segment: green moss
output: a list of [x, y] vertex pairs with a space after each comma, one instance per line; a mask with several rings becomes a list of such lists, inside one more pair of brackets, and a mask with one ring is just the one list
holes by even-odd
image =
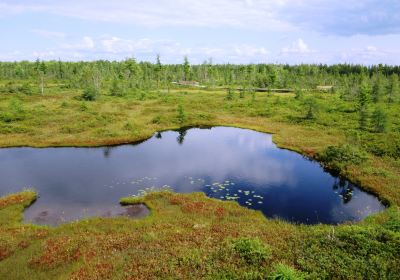
[[0, 279], [52, 279], [58, 277], [62, 279], [120, 279], [126, 277], [146, 279], [314, 279], [393, 279], [399, 272], [398, 267], [400, 239], [399, 232], [390, 223], [396, 223], [396, 210], [391, 208], [388, 215], [381, 213], [358, 225], [323, 226], [297, 226], [282, 221], [266, 219], [261, 213], [241, 207], [236, 202], [226, 202], [206, 197], [203, 193], [182, 194], [164, 190], [144, 192], [143, 196], [120, 199], [122, 204], [144, 203], [152, 209], [152, 215], [140, 220], [131, 220], [127, 218], [94, 218], [52, 228], [21, 224], [22, 211], [36, 198], [36, 194], [30, 191], [5, 197], [0, 199]]
[[[237, 203], [217, 201], [199, 193], [187, 195], [166, 191], [145, 193], [141, 196], [120, 199], [122, 204], [145, 203], [151, 210], [151, 215], [141, 220], [95, 218], [54, 228], [40, 227], [21, 223], [23, 210], [37, 197], [33, 191], [0, 198], [0, 279], [125, 279], [262, 279], [283, 273], [303, 276], [308, 279], [395, 279], [399, 273], [399, 242], [400, 166], [398, 159], [399, 116], [400, 104], [394, 103], [386, 107], [391, 130], [377, 134], [367, 130], [360, 132], [355, 102], [342, 100], [337, 93], [327, 94], [305, 91], [301, 99], [295, 99], [293, 94], [276, 94], [258, 93], [254, 98], [249, 94], [227, 101], [225, 90], [170, 90], [167, 95], [159, 92], [129, 90], [123, 98], [104, 95], [92, 102], [84, 102], [75, 98], [80, 93], [67, 87], [54, 87], [43, 95], [18, 95], [18, 103], [13, 102], [13, 94], [5, 93], [0, 95], [0, 105], [2, 116], [12, 115], [9, 122], [0, 121], [0, 147], [21, 146], [94, 146], [132, 142], [148, 138], [157, 131], [180, 128], [178, 104], [184, 108], [184, 125], [219, 125], [241, 127], [274, 134], [273, 139], [278, 146], [299, 152], [311, 158], [320, 158], [327, 164], [334, 164], [345, 176], [378, 195], [390, 205], [388, 209], [354, 225], [326, 226], [308, 226], [294, 225], [281, 221], [265, 219], [261, 213], [240, 207]], [[314, 97], [313, 119], [303, 119], [309, 109], [303, 101]], [[286, 267], [276, 267], [275, 263], [284, 263]]]

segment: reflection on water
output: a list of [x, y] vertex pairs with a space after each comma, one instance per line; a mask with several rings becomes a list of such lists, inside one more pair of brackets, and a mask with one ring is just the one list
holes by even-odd
[[46, 207], [40, 207], [38, 208], [34, 207], [25, 213], [25, 221], [37, 224], [46, 225], [58, 225], [66, 222], [83, 219], [90, 217], [117, 217], [142, 218], [150, 214], [150, 210], [143, 204], [139, 204], [126, 206], [114, 205], [98, 205], [94, 207], [85, 208], [85, 205], [80, 205], [72, 204], [60, 206], [55, 204], [47, 204]]
[[351, 183], [341, 178], [336, 178], [333, 185], [333, 189], [335, 193], [339, 194], [339, 195], [342, 199], [343, 203], [345, 204], [351, 201], [353, 194], [354, 185]]
[[[178, 134], [179, 134], [177, 138], [177, 142], [181, 145], [183, 144], [185, 136], [186, 136], [187, 130], [183, 129], [179, 129], [181, 130], [178, 130]], [[161, 140], [161, 137], [160, 138]]]
[[14, 148], [0, 149], [0, 195], [21, 190], [21, 187], [34, 186], [41, 196], [25, 213], [26, 220], [41, 224], [54, 224], [48, 220], [59, 223], [94, 216], [118, 215], [118, 202], [121, 197], [136, 194], [142, 189], [152, 187], [157, 188], [168, 186], [179, 192], [188, 192], [201, 191], [213, 198], [236, 201], [243, 206], [262, 211], [267, 217], [279, 217], [290, 221], [310, 224], [319, 223], [336, 223], [359, 220], [384, 208], [377, 198], [362, 191], [356, 186], [343, 179], [337, 178], [326, 172], [315, 162], [306, 159], [300, 155], [290, 151], [278, 149], [273, 143], [270, 135], [243, 129], [220, 127], [209, 129], [195, 129], [161, 132], [156, 134], [150, 139], [139, 144], [96, 148], [48, 148], [44, 149], [22, 148]]

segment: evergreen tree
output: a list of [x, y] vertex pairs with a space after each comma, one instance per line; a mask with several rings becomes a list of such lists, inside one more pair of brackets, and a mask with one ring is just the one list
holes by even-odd
[[182, 126], [186, 119], [186, 114], [182, 105], [180, 103], [177, 108], [177, 119], [179, 124]]
[[376, 79], [373, 86], [372, 91], [372, 99], [374, 103], [376, 103], [380, 102], [384, 93], [384, 89], [381, 77], [380, 78], [380, 74]]
[[362, 130], [366, 130], [368, 125], [368, 112], [366, 108], [367, 107], [361, 107], [359, 110], [359, 129]]
[[388, 127], [388, 116], [386, 112], [380, 107], [376, 107], [376, 108], [372, 115], [372, 125], [375, 132], [383, 132], [387, 131]]
[[184, 58], [183, 71], [184, 69], [184, 79], [185, 81], [189, 81], [191, 77], [190, 78], [191, 74], [191, 67], [188, 59], [186, 55]]
[[225, 98], [226, 100], [230, 101], [234, 99], [234, 95], [233, 90], [231, 87], [228, 87], [227, 90], [227, 94]]
[[34, 65], [34, 70], [37, 72], [41, 71], [40, 70], [40, 60], [41, 59], [37, 58]]
[[81, 96], [83, 100], [88, 101], [95, 101], [98, 97], [99, 93], [97, 89], [93, 86], [85, 89]]
[[40, 64], [39, 69], [39, 71], [43, 72], [43, 74], [46, 74], [47, 70], [47, 67], [45, 62], [43, 60]]
[[317, 104], [314, 98], [309, 98], [304, 102], [306, 109], [306, 114], [305, 118], [309, 120], [315, 119], [315, 115], [317, 110]]
[[367, 130], [368, 118], [367, 103], [368, 105], [370, 95], [368, 86], [365, 81], [366, 80], [363, 80], [360, 87], [358, 97], [358, 102], [359, 122], [359, 129], [362, 130]]
[[299, 100], [302, 99], [303, 95], [302, 90], [298, 88], [296, 88], [295, 93], [295, 99]]
[[110, 91], [110, 95], [113, 96], [124, 96], [123, 91], [120, 86], [119, 83], [118, 79], [114, 78], [111, 85]]
[[399, 89], [399, 84], [398, 75], [394, 74], [392, 74], [390, 80], [390, 84], [388, 90], [388, 101], [391, 103], [396, 102], [398, 97]]
[[160, 56], [158, 53], [156, 60], [156, 65], [155, 70], [157, 82], [157, 88], [159, 88], [161, 78], [162, 74], [163, 67], [162, 66], [160, 58]]
[[359, 91], [358, 98], [358, 104], [359, 108], [365, 108], [369, 101], [370, 93], [368, 86], [364, 80], [361, 84]]
[[64, 77], [64, 69], [63, 64], [59, 58], [58, 63], [58, 77], [59, 79], [63, 79]]
[[140, 88], [140, 77], [143, 71], [134, 58], [129, 58], [123, 62], [123, 67], [125, 79], [128, 83], [128, 87], [131, 88], [135, 86]]

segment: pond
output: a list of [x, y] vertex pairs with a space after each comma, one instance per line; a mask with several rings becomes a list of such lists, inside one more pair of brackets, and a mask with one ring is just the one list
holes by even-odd
[[40, 198], [25, 211], [25, 222], [53, 225], [93, 216], [123, 216], [141, 217], [148, 214], [148, 209], [142, 205], [133, 209], [119, 206], [119, 198], [134, 195], [146, 188], [170, 187], [175, 191], [184, 193], [197, 192], [204, 192], [207, 196], [224, 200], [233, 200], [246, 207], [262, 211], [266, 217], [277, 217], [296, 223], [313, 224], [320, 223], [335, 224], [347, 221], [358, 221], [371, 214], [383, 210], [385, 206], [374, 196], [365, 192], [348, 181], [334, 176], [327, 172], [315, 161], [311, 161], [297, 153], [275, 147], [271, 135], [244, 129], [224, 127], [215, 127], [162, 132], [141, 143], [111, 147], [85, 148], [8, 148], [0, 149], [0, 195], [19, 191], [26, 187], [32, 187], [39, 192]]

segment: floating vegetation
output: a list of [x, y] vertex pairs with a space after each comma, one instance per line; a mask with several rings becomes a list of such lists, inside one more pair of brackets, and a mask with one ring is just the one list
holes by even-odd
[[[264, 202], [264, 197], [253, 190], [241, 186], [237, 186], [236, 183], [228, 179], [220, 182], [216, 181], [213, 182], [193, 175], [191, 176], [184, 176], [183, 178], [187, 185], [191, 185], [199, 190], [203, 190], [210, 197], [222, 200], [232, 201], [236, 201], [243, 206], [251, 208], [259, 208]], [[129, 195], [132, 197], [145, 196], [147, 193], [166, 189], [171, 190], [174, 188], [166, 184], [161, 186], [158, 177], [152, 177], [146, 176], [141, 178], [131, 178], [128, 180], [115, 179], [109, 184], [104, 185], [105, 188], [113, 189], [123, 185], [130, 185], [135, 186], [132, 193]], [[140, 186], [140, 190], [136, 189]], [[131, 194], [135, 192], [138, 192], [135, 194]]]
[[[226, 180], [219, 182], [208, 182], [204, 179], [193, 176], [184, 176], [184, 178], [188, 184], [192, 185], [200, 189], [205, 188], [205, 192], [209, 197], [231, 201], [238, 201], [241, 205], [252, 208], [255, 204], [258, 207], [264, 203], [264, 197], [253, 190], [243, 188], [243, 186], [239, 187], [231, 180]], [[148, 194], [146, 193], [167, 189], [169, 190], [174, 189], [170, 186], [165, 184], [160, 187], [160, 183], [158, 177], [154, 177], [144, 176], [146, 177], [131, 179], [127, 181], [119, 179], [113, 180], [110, 185], [103, 185], [111, 190], [119, 186], [129, 184], [135, 186], [134, 190], [135, 192], [139, 186], [141, 189], [135, 194], [131, 194], [132, 197], [142, 196]]]
[[216, 198], [224, 200], [234, 201], [238, 201], [242, 205], [249, 207], [253, 206], [253, 204], [260, 205], [264, 203], [264, 196], [257, 194], [252, 190], [244, 190], [241, 188], [236, 187], [234, 182], [230, 180], [225, 180], [222, 182], [214, 182], [211, 184], [205, 184], [204, 187], [209, 190], [205, 192], [211, 197]]

